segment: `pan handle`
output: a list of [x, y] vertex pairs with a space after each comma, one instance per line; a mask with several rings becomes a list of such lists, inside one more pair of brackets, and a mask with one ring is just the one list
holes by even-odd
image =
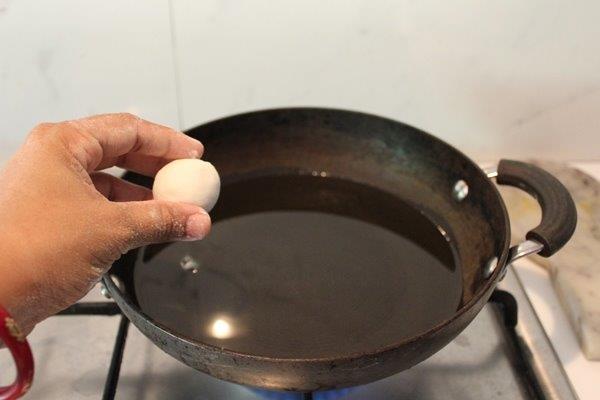
[[508, 264], [528, 254], [537, 253], [545, 258], [552, 255], [565, 245], [573, 235], [577, 221], [577, 211], [573, 200], [568, 191], [560, 181], [548, 172], [534, 165], [523, 162], [503, 159], [498, 164], [497, 173], [486, 171], [489, 177], [496, 177], [499, 184], [514, 186], [526, 191], [534, 197], [540, 204], [542, 211], [541, 223], [526, 234], [526, 240], [510, 249]]

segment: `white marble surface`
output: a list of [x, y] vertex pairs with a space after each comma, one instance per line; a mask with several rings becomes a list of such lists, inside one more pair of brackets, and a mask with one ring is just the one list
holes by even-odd
[[[529, 259], [523, 259], [515, 262], [515, 268], [525, 287], [528, 295], [576, 391], [581, 400], [594, 400], [600, 398], [600, 388], [598, 381], [600, 374], [600, 362], [587, 360], [581, 350], [576, 336], [556, 294], [548, 271]], [[579, 168], [600, 180], [600, 162], [589, 162], [585, 163], [572, 163]]]
[[330, 1], [308, 0], [300, 2], [257, 0], [250, 2], [173, 0], [183, 124], [187, 127], [225, 115], [260, 108], [311, 105], [356, 109], [391, 117], [427, 130], [457, 146], [471, 156], [482, 159], [535, 156], [566, 160], [597, 159], [600, 155], [600, 45], [599, 2], [589, 1], [580, 2], [532, 0], [486, 1], [334, 0]]
[[600, 45], [599, 2], [547, 2], [543, 0], [490, 2], [482, 0], [459, 0], [454, 2], [395, 0], [308, 0], [300, 2], [257, 0], [252, 2], [173, 0], [130, 0], [117, 2], [62, 0], [48, 2], [0, 0], [0, 164], [13, 153], [31, 127], [40, 121], [65, 119], [99, 112], [131, 111], [166, 124], [187, 127], [218, 117], [256, 108], [310, 105], [356, 109], [392, 117], [430, 131], [479, 159], [538, 156], [567, 160], [597, 159], [599, 155], [600, 103]]
[[[531, 255], [532, 260], [548, 269], [556, 291], [560, 298], [563, 308], [569, 316], [573, 328], [577, 334], [582, 348], [587, 358], [591, 360], [600, 361], [600, 265], [598, 261], [600, 257], [600, 183], [593, 177], [580, 170], [563, 163], [533, 160], [532, 163], [541, 167], [559, 179], [571, 193], [577, 209], [577, 227], [569, 242], [552, 257], [546, 258]], [[538, 202], [523, 191], [513, 187], [499, 186], [500, 190], [510, 215], [513, 244], [522, 241], [528, 231], [538, 224], [541, 218], [541, 210]]]
[[568, 160], [596, 159], [599, 155], [600, 103], [600, 46], [599, 1], [576, 2], [459, 0], [454, 2], [395, 0], [268, 1], [237, 2], [216, 0], [130, 0], [118, 2], [63, 0], [49, 2], [0, 0], [0, 165], [17, 147], [31, 127], [40, 121], [70, 118], [99, 112], [131, 111], [166, 124], [187, 127], [221, 116], [257, 108], [308, 105], [350, 108], [396, 118], [434, 133], [476, 158], [529, 157], [534, 150], [539, 156]]
[[98, 113], [128, 111], [168, 125], [178, 126], [175, 78], [170, 31], [169, 4], [167, 0], [131, 0], [115, 2], [96, 0], [57, 0], [48, 2], [28, 0], [9, 1], [0, 0], [0, 166], [15, 151], [31, 128], [39, 122], [63, 120]]

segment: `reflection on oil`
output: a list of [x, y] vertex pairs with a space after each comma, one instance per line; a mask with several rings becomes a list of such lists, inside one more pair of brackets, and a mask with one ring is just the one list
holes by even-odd
[[231, 322], [224, 318], [216, 318], [213, 322], [210, 328], [210, 335], [218, 339], [226, 339], [230, 338], [234, 336], [234, 331]]
[[193, 258], [193, 257], [189, 255], [186, 255], [181, 259], [180, 264], [181, 268], [186, 271], [191, 271], [191, 273], [195, 274], [199, 271], [200, 263]]

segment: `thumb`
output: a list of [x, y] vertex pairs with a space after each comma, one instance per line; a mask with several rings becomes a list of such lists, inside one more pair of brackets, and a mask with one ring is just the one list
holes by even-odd
[[201, 208], [194, 205], [173, 202], [154, 200], [118, 203], [124, 210], [126, 216], [123, 220], [129, 233], [126, 239], [126, 247], [133, 248], [148, 244], [178, 240], [200, 240], [209, 233], [211, 226], [211, 219], [207, 212]]

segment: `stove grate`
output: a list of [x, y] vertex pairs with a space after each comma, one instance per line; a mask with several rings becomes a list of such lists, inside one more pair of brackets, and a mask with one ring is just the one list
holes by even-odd
[[[515, 368], [520, 372], [520, 376], [532, 399], [544, 399], [540, 385], [526, 356], [527, 352], [526, 346], [519, 337], [515, 330], [518, 318], [518, 308], [516, 300], [509, 292], [497, 289], [493, 293], [488, 302], [496, 305], [503, 319], [506, 336], [514, 350], [515, 356]], [[115, 398], [129, 326], [129, 321], [120, 311], [116, 303], [109, 301], [105, 302], [90, 302], [78, 303], [57, 314], [62, 316], [101, 315], [112, 316], [121, 315], [121, 320], [118, 329], [102, 398], [104, 400], [111, 400]], [[316, 392], [297, 394], [304, 400], [329, 399], [325, 395], [331, 392]]]

